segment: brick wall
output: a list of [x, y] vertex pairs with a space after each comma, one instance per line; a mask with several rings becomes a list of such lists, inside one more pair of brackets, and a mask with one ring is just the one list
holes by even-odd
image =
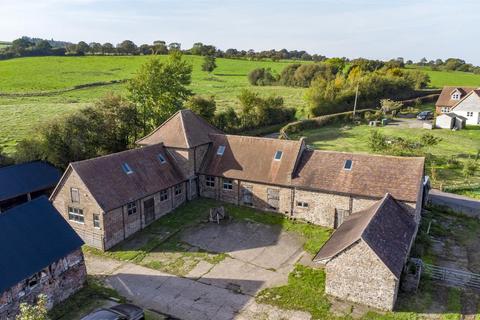
[[[86, 279], [86, 269], [82, 251], [79, 249], [70, 254], [37, 273], [29, 278], [22, 281], [4, 292], [0, 294], [0, 320], [13, 320], [18, 312], [20, 303], [26, 302], [30, 304], [34, 303], [39, 294], [46, 294], [48, 301], [48, 309], [66, 299], [82, 287]], [[36, 285], [29, 286], [28, 283], [32, 284], [36, 280]]]
[[335, 297], [345, 300], [365, 305], [383, 310], [393, 310], [397, 296], [398, 288], [398, 281], [390, 271], [364, 242], [360, 241], [330, 261], [326, 265], [326, 284], [325, 289], [326, 293]]

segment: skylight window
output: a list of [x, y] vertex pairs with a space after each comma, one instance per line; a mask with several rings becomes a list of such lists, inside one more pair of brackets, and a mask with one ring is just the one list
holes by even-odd
[[345, 161], [344, 166], [344, 170], [351, 170], [352, 168], [353, 163], [352, 160], [349, 159]]
[[123, 163], [122, 166], [123, 169], [126, 174], [132, 174], [133, 172], [133, 171], [127, 163]]
[[161, 164], [167, 163], [166, 162], [166, 160], [162, 154], [158, 154], [158, 158]]
[[275, 155], [274, 156], [274, 160], [278, 161], [281, 160], [283, 152], [281, 151], [276, 151]]
[[223, 155], [225, 150], [225, 146], [222, 145], [218, 147], [217, 151], [217, 155], [223, 156], [221, 155]]

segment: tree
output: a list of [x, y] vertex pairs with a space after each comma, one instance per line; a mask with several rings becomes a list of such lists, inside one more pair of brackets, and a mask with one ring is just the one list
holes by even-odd
[[124, 40], [119, 44], [117, 45], [117, 49], [119, 52], [120, 53], [129, 55], [133, 55], [136, 54], [137, 47], [133, 41], [128, 40]]
[[213, 121], [215, 115], [216, 107], [216, 103], [213, 96], [207, 98], [197, 95], [195, 95], [190, 97], [188, 101], [186, 102], [185, 107], [191, 110], [205, 119], [210, 122], [214, 122]]
[[102, 53], [102, 46], [101, 44], [96, 42], [93, 42], [89, 44], [90, 48], [90, 52], [93, 54], [98, 54]]
[[50, 44], [47, 40], [40, 40], [35, 46], [35, 50], [36, 50], [38, 54], [46, 55], [51, 53], [52, 46]]
[[142, 119], [143, 134], [146, 135], [154, 128], [162, 123], [174, 113], [181, 108], [185, 100], [191, 95], [191, 91], [187, 87], [191, 81], [192, 65], [188, 64], [182, 57], [181, 52], [175, 51], [170, 53], [168, 58], [165, 62], [161, 62], [157, 57], [153, 57], [143, 64], [137, 74], [128, 83], [129, 98], [135, 105]]
[[21, 303], [19, 313], [16, 317], [16, 320], [48, 320], [47, 313], [47, 296], [43, 294], [38, 296], [37, 301], [35, 305], [30, 305], [25, 303]]
[[248, 75], [248, 79], [251, 85], [258, 86], [273, 85], [276, 81], [276, 80], [272, 73], [270, 68], [259, 68], [252, 70]]
[[389, 99], [383, 99], [381, 100], [380, 101], [381, 107], [381, 111], [382, 111], [384, 115], [386, 115], [390, 112], [398, 110], [402, 108], [403, 107], [403, 103], [398, 101], [394, 101]]
[[102, 45], [102, 53], [105, 54], [111, 54], [115, 52], [115, 50], [114, 46], [110, 43], [107, 42]]
[[207, 55], [206, 57], [205, 55], [204, 61], [202, 65], [202, 70], [211, 73], [217, 67], [216, 63], [216, 59], [215, 56], [211, 55]]
[[76, 46], [76, 53], [82, 55], [89, 52], [90, 51], [90, 47], [89, 46], [86, 42], [82, 41], [80, 41]]

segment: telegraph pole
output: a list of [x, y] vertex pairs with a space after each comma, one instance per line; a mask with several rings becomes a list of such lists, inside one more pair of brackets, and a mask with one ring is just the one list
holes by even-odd
[[357, 105], [359, 90], [359, 84], [357, 84], [356, 91], [354, 106], [353, 113], [353, 119], [355, 120], [356, 109]]

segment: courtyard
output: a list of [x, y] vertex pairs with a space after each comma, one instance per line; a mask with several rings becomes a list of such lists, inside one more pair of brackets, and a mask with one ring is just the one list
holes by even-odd
[[[88, 272], [91, 278], [101, 281], [115, 295], [139, 305], [153, 313], [146, 319], [154, 319], [157, 312], [181, 319], [425, 319], [476, 319], [480, 301], [476, 292], [449, 287], [423, 277], [418, 293], [413, 295], [400, 293], [395, 312], [383, 314], [367, 308], [331, 298], [324, 294], [325, 276], [324, 270], [311, 264], [312, 257], [328, 238], [332, 230], [287, 219], [280, 215], [216, 202], [211, 200], [201, 199], [188, 203], [162, 218], [108, 252], [100, 252], [88, 247], [84, 248]], [[441, 211], [435, 210], [426, 214], [413, 254], [428, 263], [479, 272], [475, 244], [478, 240], [479, 223], [474, 219]], [[230, 217], [219, 224], [208, 221], [209, 209], [223, 204]], [[79, 315], [99, 307], [98, 299], [93, 299], [93, 304], [72, 316], [68, 314], [54, 319], [79, 319]], [[108, 298], [112, 293], [103, 295], [105, 303], [110, 303]], [[424, 234], [430, 223], [429, 236]]]

